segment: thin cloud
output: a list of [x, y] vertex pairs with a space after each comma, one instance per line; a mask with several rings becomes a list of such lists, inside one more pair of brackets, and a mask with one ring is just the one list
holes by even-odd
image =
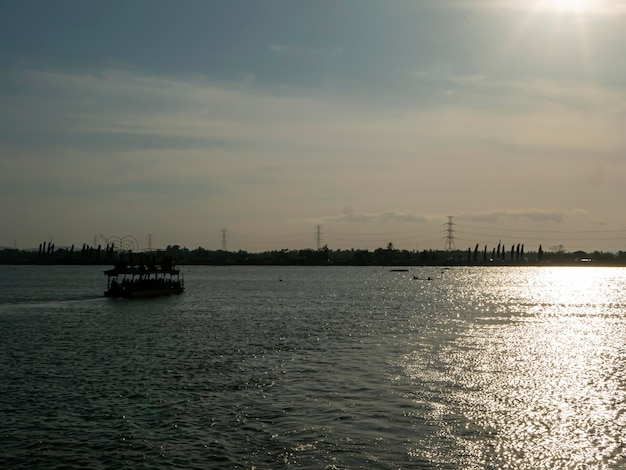
[[474, 75], [462, 75], [450, 76], [447, 78], [451, 81], [464, 85], [471, 84], [475, 84], [484, 81], [487, 77], [483, 74], [478, 74]]
[[272, 53], [280, 55], [298, 55], [321, 56], [335, 56], [343, 54], [345, 48], [337, 47], [326, 49], [315, 49], [303, 47], [274, 44], [267, 47]]
[[568, 210], [566, 211], [558, 210], [523, 209], [525, 210], [500, 210], [461, 214], [455, 219], [470, 222], [483, 222], [494, 223], [507, 222], [528, 221], [539, 222], [543, 223], [548, 222], [561, 223], [575, 215], [579, 215], [585, 212], [580, 210]]
[[432, 217], [416, 213], [393, 211], [387, 211], [375, 213], [371, 213], [355, 212], [351, 210], [346, 210], [340, 215], [324, 216], [318, 219], [322, 223], [342, 222], [355, 223], [359, 224], [396, 223], [421, 224], [434, 222]]
[[[438, 6], [470, 10], [478, 8], [481, 9], [505, 9], [529, 11], [548, 10], [554, 11], [556, 7], [550, 5], [550, 0], [544, 0], [524, 1], [516, 0], [439, 0]], [[577, 13], [582, 12], [586, 15], [591, 16], [614, 15], [622, 15], [626, 14], [626, 6], [622, 0], [594, 0], [589, 2], [588, 6], [580, 9], [572, 8], [572, 13]]]
[[[455, 221], [497, 223], [527, 221], [542, 223], [561, 223], [574, 218], [587, 216], [587, 211], [576, 208], [568, 210], [560, 210], [524, 209], [484, 211], [469, 213], [465, 213], [453, 216]], [[447, 215], [437, 214], [426, 214], [397, 211], [387, 211], [370, 213], [356, 212], [350, 209], [345, 209], [343, 214], [324, 216], [319, 218], [314, 221], [320, 223], [344, 222], [360, 224], [397, 223], [420, 224], [441, 223], [447, 219]]]

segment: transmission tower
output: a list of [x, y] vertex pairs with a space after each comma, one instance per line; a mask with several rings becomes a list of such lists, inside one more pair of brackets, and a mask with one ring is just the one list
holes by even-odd
[[454, 231], [453, 227], [454, 223], [452, 222], [453, 216], [448, 216], [448, 222], [446, 223], [447, 227], [446, 232], [447, 232], [445, 248], [445, 251], [451, 251], [456, 249], [454, 239]]
[[226, 229], [222, 229], [221, 231], [222, 237], [222, 250], [225, 251], [226, 251]]
[[318, 251], [321, 247], [321, 240], [322, 242], [321, 233], [321, 225], [316, 225], [316, 244]]

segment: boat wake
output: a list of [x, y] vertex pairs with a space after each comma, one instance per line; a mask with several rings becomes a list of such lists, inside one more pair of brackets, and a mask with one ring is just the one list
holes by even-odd
[[19, 308], [48, 308], [53, 306], [62, 307], [65, 305], [70, 306], [68, 305], [85, 302], [102, 302], [103, 298], [100, 296], [91, 295], [87, 296], [76, 296], [60, 298], [18, 299], [8, 299], [0, 301], [0, 310], [3, 310]]

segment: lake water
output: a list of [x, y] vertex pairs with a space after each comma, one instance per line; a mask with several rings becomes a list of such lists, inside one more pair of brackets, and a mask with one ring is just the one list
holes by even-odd
[[143, 300], [116, 300], [101, 297], [106, 283], [100, 267], [0, 267], [0, 468], [169, 468], [278, 469], [283, 468], [336, 469], [626, 469], [626, 268], [411, 268], [407, 273], [378, 267], [183, 267], [187, 292], [180, 296]]

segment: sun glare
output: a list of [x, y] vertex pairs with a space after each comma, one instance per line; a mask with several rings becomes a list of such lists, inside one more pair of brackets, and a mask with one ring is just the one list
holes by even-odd
[[590, 9], [592, 0], [542, 0], [542, 6], [545, 8], [564, 13], [571, 12], [581, 13], [586, 11]]

